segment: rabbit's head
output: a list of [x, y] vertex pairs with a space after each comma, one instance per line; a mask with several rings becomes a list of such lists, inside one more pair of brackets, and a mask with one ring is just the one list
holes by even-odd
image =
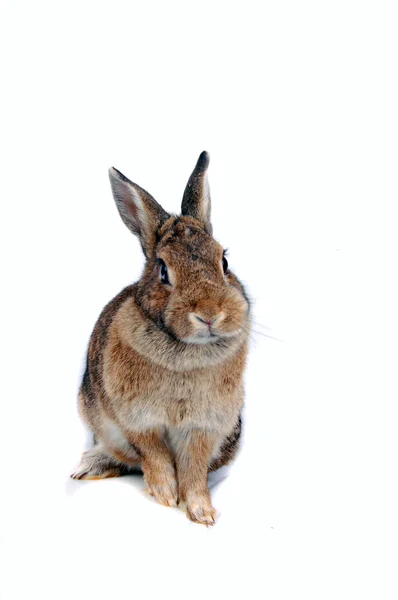
[[141, 278], [137, 285], [136, 300], [145, 316], [173, 338], [189, 344], [202, 344], [213, 343], [237, 336], [248, 326], [249, 303], [241, 283], [229, 269], [223, 248], [212, 236], [212, 227], [210, 221], [211, 204], [207, 176], [209, 154], [202, 152], [186, 187], [182, 202], [182, 215], [177, 217], [169, 215], [154, 199], [151, 195], [113, 168], [109, 172], [114, 198], [122, 219], [129, 229], [139, 237], [146, 259], [146, 264]]

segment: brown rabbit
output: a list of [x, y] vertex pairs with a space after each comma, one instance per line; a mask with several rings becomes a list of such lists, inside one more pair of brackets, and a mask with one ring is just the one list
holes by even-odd
[[207, 483], [207, 473], [228, 463], [235, 455], [240, 440], [243, 397], [242, 377], [246, 360], [250, 319], [249, 302], [242, 285], [230, 270], [222, 248], [213, 238], [210, 220], [210, 197], [206, 174], [210, 156], [202, 151], [184, 192], [181, 217], [171, 216], [144, 190], [113, 168], [109, 172], [113, 195], [122, 219], [129, 229], [139, 237], [146, 259], [143, 274], [138, 282], [126, 288], [104, 308], [90, 339], [86, 368], [79, 395], [79, 412], [94, 434], [95, 446], [83, 454], [79, 467], [71, 476], [76, 479], [98, 479], [118, 476], [141, 468], [150, 493], [163, 505], [176, 507], [179, 501], [186, 503], [189, 519], [211, 526], [215, 518]]

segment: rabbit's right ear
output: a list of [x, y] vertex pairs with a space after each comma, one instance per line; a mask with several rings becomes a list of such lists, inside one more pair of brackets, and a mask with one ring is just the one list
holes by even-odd
[[128, 179], [120, 172], [116, 169], [112, 167], [109, 171], [109, 175], [114, 199], [121, 217], [123, 221], [130, 231], [139, 237], [144, 253], [147, 258], [153, 257], [156, 243], [156, 233], [159, 228], [170, 216], [156, 201], [149, 193]]
[[198, 160], [185, 189], [181, 207], [183, 216], [190, 216], [202, 222], [207, 233], [212, 235], [211, 214], [211, 203], [209, 187], [207, 177], [207, 172], [210, 158], [207, 152], [203, 151], [200, 155]]

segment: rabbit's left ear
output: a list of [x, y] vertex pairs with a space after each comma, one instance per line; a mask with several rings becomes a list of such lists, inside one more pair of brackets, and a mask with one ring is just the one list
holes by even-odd
[[156, 201], [147, 191], [131, 181], [115, 168], [110, 168], [109, 175], [114, 199], [121, 217], [123, 221], [130, 231], [139, 237], [146, 258], [151, 258], [154, 256], [156, 243], [156, 233], [159, 228], [170, 216]]
[[207, 152], [203, 151], [200, 156], [187, 184], [182, 201], [182, 216], [190, 216], [202, 222], [207, 233], [212, 235], [211, 214], [211, 201], [209, 187], [207, 177], [207, 170], [210, 158]]

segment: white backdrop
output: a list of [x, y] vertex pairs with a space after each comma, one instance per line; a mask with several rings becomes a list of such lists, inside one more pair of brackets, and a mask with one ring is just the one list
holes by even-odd
[[[397, 161], [398, 155], [397, 4], [384, 1], [287, 2], [158, 1], [14, 2], [0, 3], [1, 109], [0, 150], [1, 154], [2, 386], [1, 416], [2, 476], [0, 544], [1, 552], [0, 599], [161, 597], [169, 598], [397, 598], [397, 306]], [[227, 478], [212, 487], [213, 501], [221, 516], [212, 530], [190, 523], [180, 510], [162, 508], [144, 495], [142, 478], [75, 483], [68, 479], [86, 439], [76, 413], [76, 395], [88, 336], [101, 309], [119, 290], [139, 276], [144, 261], [138, 243], [121, 223], [111, 196], [106, 170], [113, 165], [146, 189], [170, 211], [178, 211], [184, 186], [201, 150], [211, 152], [210, 179], [215, 237], [230, 249], [229, 261], [254, 300], [255, 323], [247, 379], [245, 444]]]

